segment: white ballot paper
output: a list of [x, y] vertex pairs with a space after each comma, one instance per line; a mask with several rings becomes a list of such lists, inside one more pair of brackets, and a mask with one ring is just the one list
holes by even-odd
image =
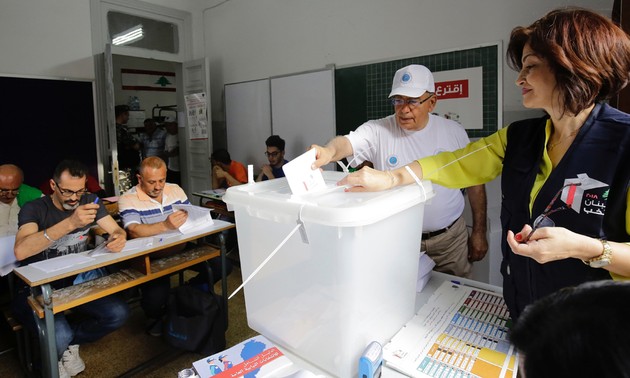
[[285, 175], [293, 195], [300, 195], [309, 192], [313, 192], [325, 189], [326, 185], [320, 169], [313, 170], [311, 167], [316, 159], [316, 149], [310, 149], [310, 150], [287, 163], [282, 166]]
[[183, 234], [188, 233], [197, 228], [209, 225], [213, 223], [209, 208], [200, 207], [198, 206], [178, 204], [171, 205], [174, 210], [182, 210], [188, 212], [188, 217], [186, 221], [183, 225], [179, 227], [179, 231]]
[[0, 276], [3, 276], [11, 272], [17, 265], [16, 259], [14, 253], [15, 235], [9, 235], [0, 237]]
[[30, 266], [38, 269], [44, 272], [48, 273], [60, 270], [74, 266], [87, 263], [95, 260], [91, 257], [80, 254], [73, 253], [54, 258], [41, 261], [29, 264]]
[[434, 261], [427, 255], [425, 251], [421, 251], [419, 262], [418, 275], [417, 280], [416, 291], [421, 292], [428, 282], [431, 276], [432, 269], [436, 265]]
[[[128, 252], [138, 250], [152, 246], [153, 242], [153, 237], [144, 237], [142, 238], [130, 239], [126, 240], [125, 246], [121, 252]], [[92, 257], [99, 256], [105, 254], [112, 253], [112, 251], [107, 248], [107, 244], [110, 240], [106, 240], [90, 251], [85, 255]]]
[[204, 190], [200, 192], [214, 199], [220, 200], [222, 198], [226, 191], [225, 189], [220, 188], [218, 189], [214, 189]]

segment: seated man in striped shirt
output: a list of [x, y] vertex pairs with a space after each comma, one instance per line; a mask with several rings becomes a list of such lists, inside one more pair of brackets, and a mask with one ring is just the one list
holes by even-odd
[[[177, 185], [166, 183], [167, 166], [161, 158], [153, 156], [145, 159], [141, 163], [137, 177], [139, 183], [120, 197], [118, 203], [121, 218], [130, 238], [146, 237], [177, 229], [186, 222], [188, 215], [184, 210], [173, 211], [173, 204], [190, 204], [185, 192]], [[164, 316], [170, 288], [169, 277], [163, 277], [149, 282], [141, 286], [142, 294], [141, 306], [149, 320], [148, 332], [152, 335], [157, 336], [161, 335], [162, 317]], [[166, 253], [182, 250], [186, 246], [182, 244], [163, 252]]]

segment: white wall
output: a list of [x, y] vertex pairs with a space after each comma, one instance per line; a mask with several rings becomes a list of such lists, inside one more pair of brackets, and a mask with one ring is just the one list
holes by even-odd
[[[474, 1], [452, 0], [431, 1], [427, 0], [231, 0], [204, 12], [205, 48], [211, 64], [211, 77], [213, 121], [223, 121], [222, 89], [224, 84], [263, 78], [322, 68], [329, 64], [345, 66], [418, 55], [503, 40], [505, 49], [512, 28], [518, 25], [527, 25], [553, 8], [568, 4], [589, 7], [610, 16], [613, 0], [478, 0]], [[504, 70], [504, 108], [509, 111], [522, 109], [520, 103], [520, 93], [513, 84], [516, 77], [506, 66]], [[208, 1], [210, 7], [217, 1]]]
[[0, 49], [2, 57], [0, 61], [0, 74], [28, 76], [63, 77], [79, 79], [94, 79], [94, 68], [92, 56], [90, 16], [90, 1], [80, 0], [57, 0], [53, 1], [41, 0], [36, 1], [10, 0], [0, 0]]
[[[517, 25], [527, 25], [551, 8], [568, 4], [585, 6], [609, 15], [614, 0], [532, 0], [527, 2], [515, 0], [481, 0], [473, 1], [451, 0], [433, 1], [423, 0], [231, 0], [223, 3], [219, 0], [147, 0], [152, 3], [191, 12], [193, 16], [193, 58], [207, 56], [211, 64], [211, 76], [213, 121], [223, 121], [223, 87], [225, 83], [252, 80], [322, 68], [329, 64], [345, 66], [472, 46], [483, 43], [507, 39], [512, 28]], [[0, 74], [94, 79], [91, 39], [90, 3], [85, 0], [0, 0]], [[517, 111], [521, 109], [519, 95], [513, 84], [516, 75], [504, 68], [504, 110]]]
[[[95, 76], [91, 35], [90, 0], [0, 0], [0, 49], [2, 56], [0, 60], [0, 75], [55, 77], [62, 77], [93, 80]], [[193, 13], [193, 56], [197, 58], [203, 56], [203, 28], [201, 19], [202, 11], [210, 2], [202, 0], [147, 0], [147, 2]]]
[[[512, 28], [517, 25], [527, 25], [551, 8], [569, 4], [590, 7], [609, 16], [613, 0], [532, 0], [527, 2], [515, 0], [479, 0], [473, 1], [451, 0], [434, 1], [424, 0], [229, 0], [148, 0], [147, 2], [191, 12], [193, 25], [193, 58], [207, 56], [211, 64], [210, 74], [213, 121], [223, 121], [223, 84], [252, 80], [322, 68], [331, 63], [341, 67], [472, 46], [483, 43], [507, 39]], [[0, 74], [95, 79], [91, 42], [90, 4], [87, 0], [0, 0]], [[521, 110], [519, 95], [513, 84], [516, 75], [504, 68], [504, 110], [509, 111]]]

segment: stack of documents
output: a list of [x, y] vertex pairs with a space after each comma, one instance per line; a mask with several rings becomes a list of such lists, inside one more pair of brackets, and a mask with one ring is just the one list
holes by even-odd
[[183, 234], [186, 234], [194, 231], [200, 228], [213, 224], [213, 220], [210, 213], [210, 209], [198, 206], [188, 205], [178, 204], [180, 205], [173, 205], [173, 210], [180, 210], [188, 212], [188, 217], [186, 221], [183, 225], [179, 227], [179, 231]]

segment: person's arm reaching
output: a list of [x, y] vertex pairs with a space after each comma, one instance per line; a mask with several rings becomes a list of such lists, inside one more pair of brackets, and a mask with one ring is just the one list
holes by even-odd
[[[397, 186], [407, 185], [415, 182], [414, 178], [407, 172], [405, 166], [391, 171], [381, 171], [373, 169], [369, 167], [365, 167], [358, 171], [349, 174], [336, 184], [342, 186], [346, 185], [350, 187], [345, 190], [351, 192], [384, 191]], [[423, 176], [422, 167], [416, 162], [413, 162], [408, 165], [420, 180]]]
[[[463, 188], [483, 184], [492, 180], [501, 173], [503, 160], [507, 143], [507, 126], [488, 137], [482, 138], [477, 141], [470, 143], [464, 148], [450, 152], [442, 152], [436, 155], [425, 157], [408, 165], [420, 179], [424, 178], [448, 188]], [[388, 172], [364, 169], [350, 174], [337, 184], [353, 186], [348, 191], [377, 191], [389, 189], [395, 186], [410, 184], [414, 181], [404, 167]]]
[[352, 145], [346, 136], [337, 136], [325, 145], [327, 146], [311, 145], [309, 149], [314, 148], [316, 149], [316, 160], [313, 164], [312, 168], [317, 169], [331, 162], [335, 162], [353, 154], [353, 150]]
[[485, 185], [478, 185], [467, 188], [467, 193], [472, 212], [473, 222], [472, 231], [469, 240], [469, 254], [468, 258], [471, 262], [483, 260], [488, 250], [488, 245], [486, 233], [487, 229], [487, 201], [485, 189]]

